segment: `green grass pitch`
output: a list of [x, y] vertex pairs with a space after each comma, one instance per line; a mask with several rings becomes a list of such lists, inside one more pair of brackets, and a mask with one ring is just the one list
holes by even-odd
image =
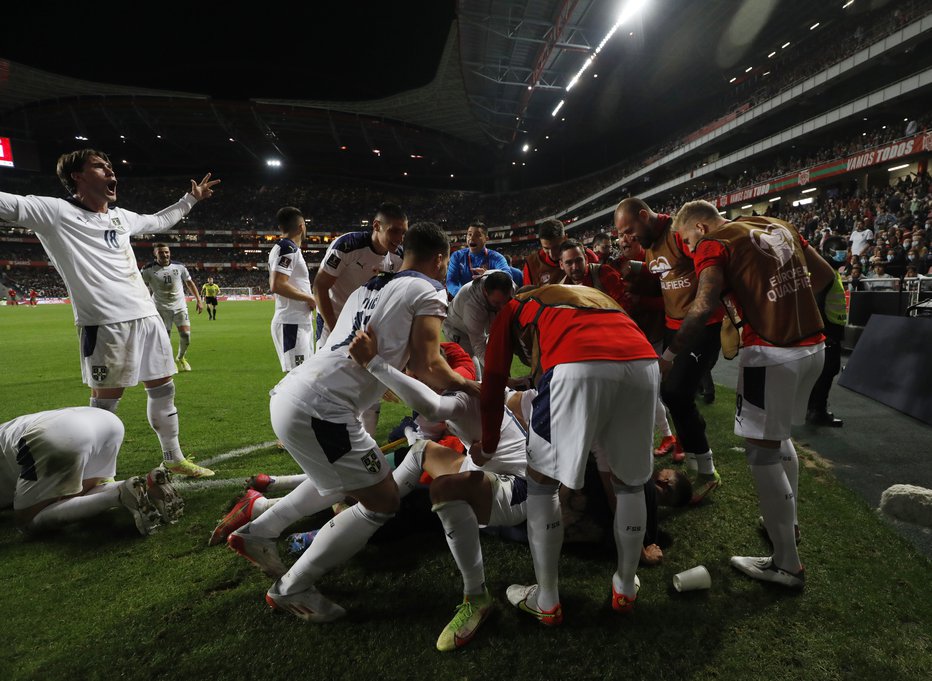
[[[0, 655], [0, 679], [246, 679], [532, 679], [559, 676], [577, 679], [926, 679], [932, 666], [932, 565], [884, 525], [865, 504], [836, 482], [829, 467], [813, 454], [804, 454], [800, 486], [801, 554], [809, 575], [806, 591], [798, 595], [751, 581], [727, 566], [730, 554], [763, 555], [769, 546], [756, 529], [756, 499], [738, 439], [732, 435], [732, 392], [721, 388], [716, 404], [702, 407], [725, 487], [698, 509], [661, 515], [661, 527], [673, 538], [662, 567], [640, 569], [642, 589], [635, 614], [618, 617], [609, 608], [613, 545], [565, 546], [561, 566], [561, 594], [566, 619], [562, 628], [546, 629], [507, 606], [503, 591], [512, 582], [530, 583], [533, 574], [527, 546], [483, 537], [488, 580], [499, 607], [470, 646], [453, 654], [438, 654], [433, 644], [459, 600], [461, 583], [440, 532], [423, 531], [374, 544], [323, 580], [320, 589], [349, 610], [346, 620], [318, 627], [270, 610], [262, 600], [270, 581], [224, 547], [207, 547], [208, 536], [234, 489], [191, 491], [183, 521], [148, 538], [139, 537], [126, 514], [118, 511], [45, 537], [26, 539], [15, 530], [11, 511], [0, 512], [0, 581], [4, 646]], [[221, 303], [216, 323], [194, 315], [190, 360], [194, 371], [176, 377], [183, 448], [198, 460], [275, 439], [268, 419], [268, 391], [281, 376], [269, 333], [271, 303]], [[88, 389], [80, 383], [77, 340], [68, 306], [0, 307], [0, 422], [33, 411], [88, 404]], [[118, 411], [127, 428], [117, 476], [139, 474], [159, 463], [159, 447], [146, 422], [144, 389], [128, 389]], [[217, 478], [242, 479], [255, 472], [299, 472], [287, 453], [269, 447], [216, 465]], [[710, 591], [677, 594], [671, 587], [672, 575], [700, 563], [709, 567], [713, 583]], [[403, 411], [398, 405], [383, 406], [380, 438]]]

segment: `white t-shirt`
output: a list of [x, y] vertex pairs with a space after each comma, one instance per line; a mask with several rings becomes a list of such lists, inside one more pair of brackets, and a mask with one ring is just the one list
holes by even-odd
[[860, 256], [865, 251], [868, 246], [868, 242], [874, 238], [873, 232], [869, 229], [864, 229], [860, 231], [855, 230], [849, 235], [849, 239], [852, 255]]
[[[274, 244], [271, 250], [268, 262], [270, 272], [279, 272], [288, 276], [290, 284], [301, 291], [310, 295], [311, 291], [309, 272], [301, 250], [291, 239], [283, 238]], [[288, 324], [311, 324], [310, 308], [307, 302], [288, 298], [275, 294], [275, 309], [272, 321], [277, 323]]]
[[155, 261], [140, 269], [143, 281], [152, 291], [152, 297], [157, 309], [176, 311], [186, 309], [185, 290], [185, 283], [192, 280], [187, 268], [183, 264], [172, 261], [165, 268]]
[[319, 271], [332, 275], [336, 280], [329, 292], [335, 315], [339, 317], [343, 307], [350, 294], [381, 272], [397, 272], [402, 262], [402, 249], [381, 256], [372, 250], [372, 232], [352, 232], [340, 236], [329, 245], [321, 264]]
[[74, 200], [35, 196], [21, 196], [0, 192], [0, 218], [34, 231], [50, 259], [64, 281], [71, 297], [76, 324], [84, 326], [108, 324], [133, 320], [157, 314], [154, 304], [142, 279], [130, 241], [131, 234], [156, 233], [168, 230], [190, 211], [197, 200], [189, 193], [175, 204], [152, 215], [142, 215], [117, 207], [110, 207], [107, 213], [98, 213], [87, 210]]
[[447, 294], [443, 284], [411, 269], [394, 274], [386, 274], [372, 279], [350, 295], [324, 348], [320, 348], [313, 358], [293, 370], [273, 389], [272, 393], [287, 395], [295, 401], [312, 407], [322, 419], [338, 422], [348, 422], [379, 402], [385, 389], [376, 378], [349, 357], [348, 347], [357, 330], [372, 327], [377, 335], [380, 355], [393, 367], [402, 368], [407, 364], [412, 323], [417, 316], [445, 317]]
[[484, 361], [486, 346], [491, 325], [497, 314], [497, 310], [490, 307], [483, 292], [482, 287], [484, 281], [488, 275], [499, 270], [490, 270], [478, 278], [464, 284], [450, 304], [447, 318], [444, 323], [444, 328], [468, 338], [473, 351], [479, 362], [480, 366], [484, 366]]

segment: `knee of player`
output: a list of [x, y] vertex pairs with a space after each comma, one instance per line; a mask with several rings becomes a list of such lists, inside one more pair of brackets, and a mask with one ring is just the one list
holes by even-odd
[[178, 331], [180, 337], [186, 339], [190, 339], [191, 332], [189, 327], [179, 327]]
[[456, 481], [457, 476], [451, 475], [444, 475], [433, 480], [430, 485], [429, 493], [432, 504], [436, 504], [461, 499], [463, 498], [462, 491]]

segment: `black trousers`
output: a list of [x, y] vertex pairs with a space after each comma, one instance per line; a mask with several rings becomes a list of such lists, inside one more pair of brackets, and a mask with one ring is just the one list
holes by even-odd
[[[678, 439], [686, 452], [697, 453], [704, 453], [710, 449], [706, 436], [706, 424], [695, 403], [695, 397], [701, 378], [711, 367], [721, 350], [720, 334], [721, 330], [721, 323], [706, 326], [704, 333], [694, 346], [686, 349], [678, 354], [668, 375], [661, 385], [661, 397], [670, 411]], [[668, 327], [664, 332], [664, 348], [668, 347], [676, 332]]]
[[823, 370], [813, 387], [808, 402], [808, 412], [827, 412], [829, 394], [835, 377], [839, 374], [841, 367], [841, 347], [838, 341], [829, 338], [825, 342], [825, 349]]

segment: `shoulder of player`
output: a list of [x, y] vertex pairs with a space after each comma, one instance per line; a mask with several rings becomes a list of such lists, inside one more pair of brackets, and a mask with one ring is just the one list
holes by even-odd
[[356, 232], [349, 232], [338, 237], [331, 244], [330, 249], [346, 254], [358, 250], [371, 247], [372, 239], [371, 232], [360, 231]]
[[436, 292], [445, 292], [446, 288], [441, 282], [413, 270], [404, 270], [404, 271], [388, 275], [379, 275], [384, 276], [388, 279], [383, 286], [391, 283], [395, 286], [401, 286], [418, 289], [429, 290]]
[[156, 268], [159, 266], [157, 262], [153, 260], [141, 268], [141, 271], [144, 271]]
[[279, 249], [279, 254], [284, 255], [299, 252], [297, 245], [290, 239], [286, 238], [280, 238], [273, 244], [273, 249], [276, 245]]

